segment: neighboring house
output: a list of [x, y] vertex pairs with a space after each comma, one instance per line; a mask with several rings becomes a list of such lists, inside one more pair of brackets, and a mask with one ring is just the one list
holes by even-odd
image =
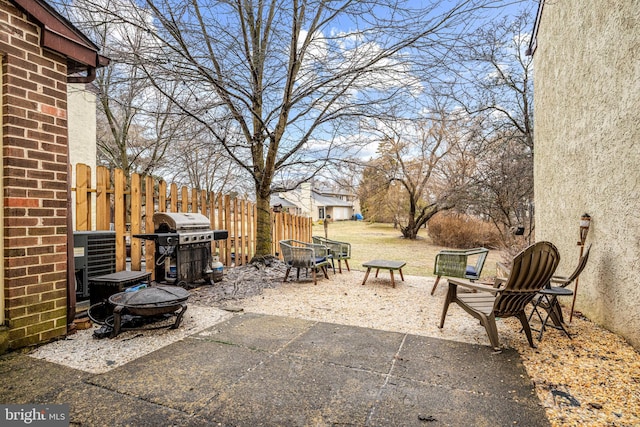
[[67, 280], [68, 263], [68, 194], [69, 182], [68, 111], [68, 83], [89, 83], [94, 79], [96, 68], [108, 64], [108, 59], [98, 55], [98, 47], [43, 0], [0, 0], [0, 55], [2, 59], [2, 197], [0, 241], [4, 264], [0, 272], [0, 349], [17, 348], [39, 343], [67, 333], [69, 294], [75, 295], [74, 280]]
[[296, 205], [281, 197], [277, 195], [272, 195], [270, 199], [270, 205], [272, 209], [276, 212], [287, 212], [296, 215], [300, 215], [300, 209]]
[[569, 273], [578, 261], [578, 226], [581, 213], [591, 214], [591, 226], [586, 240], [593, 245], [586, 269], [579, 279], [576, 308], [592, 320], [623, 337], [636, 348], [640, 350], [640, 287], [637, 282], [640, 266], [640, 113], [640, 1], [603, 2], [599, 0], [541, 1], [530, 47], [534, 59], [536, 239], [553, 241], [558, 247], [562, 257], [558, 272]]
[[[343, 191], [339, 192], [324, 190], [313, 189], [311, 183], [304, 183], [298, 188], [291, 191], [279, 193], [277, 200], [283, 200], [295, 206], [295, 208], [289, 207], [289, 212], [301, 215], [310, 216], [314, 222], [326, 218], [327, 216], [333, 220], [350, 220], [356, 212], [357, 204], [355, 196]], [[275, 207], [274, 198], [270, 206]]]

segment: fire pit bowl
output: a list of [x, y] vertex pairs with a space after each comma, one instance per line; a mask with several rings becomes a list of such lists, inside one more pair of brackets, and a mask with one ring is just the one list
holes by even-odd
[[111, 337], [117, 336], [122, 329], [121, 324], [121, 315], [126, 314], [144, 317], [161, 315], [175, 312], [180, 309], [174, 324], [170, 328], [176, 328], [178, 327], [187, 308], [186, 301], [189, 296], [189, 292], [181, 287], [165, 285], [157, 285], [132, 292], [122, 292], [111, 295], [108, 300], [114, 307], [113, 313], [114, 317], [114, 322], [113, 331]]

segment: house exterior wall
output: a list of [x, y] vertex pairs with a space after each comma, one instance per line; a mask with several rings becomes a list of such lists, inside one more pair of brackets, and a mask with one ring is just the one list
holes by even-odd
[[66, 59], [41, 48], [39, 27], [8, 1], [0, 0], [0, 54], [2, 58], [2, 133], [3, 232], [5, 324], [9, 327], [9, 348], [17, 348], [44, 341], [66, 333], [66, 257], [67, 137], [67, 110]]
[[[76, 182], [76, 172], [75, 167], [79, 162], [91, 167], [91, 181], [95, 186], [96, 180], [97, 153], [96, 138], [96, 94], [92, 91], [86, 88], [86, 84], [69, 83], [68, 86], [68, 128], [69, 160], [72, 166], [72, 182]], [[92, 213], [92, 223], [95, 229], [96, 219], [95, 217], [96, 213], [95, 198], [92, 198], [91, 215]], [[75, 191], [72, 195], [73, 200], [72, 211], [75, 225]]]
[[640, 349], [640, 287], [637, 282], [640, 266], [640, 125], [640, 1], [608, 2], [605, 8], [600, 0], [545, 2], [539, 22], [536, 49], [534, 53], [536, 239], [551, 241], [558, 246], [562, 259], [557, 272], [569, 274], [578, 262], [579, 249], [577, 245], [580, 214], [587, 213], [593, 217], [586, 244], [593, 243], [589, 261], [579, 280], [576, 309], [594, 321], [627, 339], [635, 348]]

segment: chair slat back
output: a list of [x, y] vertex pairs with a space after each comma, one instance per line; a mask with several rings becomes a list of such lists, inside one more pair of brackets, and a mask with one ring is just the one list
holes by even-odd
[[538, 291], [544, 287], [549, 281], [557, 268], [560, 258], [557, 248], [552, 243], [543, 241], [530, 246], [518, 254], [514, 259], [512, 269], [505, 286], [494, 303], [494, 312], [497, 317], [504, 317], [513, 315], [523, 310], [526, 305], [531, 301]]
[[575, 280], [581, 274], [584, 269], [586, 265], [588, 260], [591, 247], [591, 244], [589, 244], [586, 249], [586, 250], [580, 258], [578, 265], [573, 273], [569, 276], [565, 282], [560, 284], [560, 287], [566, 287]]

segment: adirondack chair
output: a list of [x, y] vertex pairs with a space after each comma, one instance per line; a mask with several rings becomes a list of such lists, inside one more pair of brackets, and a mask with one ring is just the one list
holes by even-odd
[[344, 260], [348, 271], [350, 271], [348, 261], [351, 257], [351, 245], [350, 243], [333, 240], [329, 239], [319, 236], [312, 236], [312, 239], [315, 244], [319, 244], [327, 246], [331, 255], [332, 265], [335, 273], [335, 267], [332, 262], [337, 259], [339, 266], [339, 273], [342, 273], [341, 266], [341, 261]]
[[[430, 295], [433, 295], [442, 276], [462, 278], [473, 280], [479, 279], [489, 250], [485, 248], [476, 248], [467, 250], [444, 250], [439, 252], [436, 256], [434, 266], [434, 273], [437, 277]], [[477, 255], [475, 265], [469, 265], [469, 258], [472, 258]]]
[[[473, 283], [469, 280], [453, 278], [448, 280], [449, 289], [445, 300], [439, 328], [443, 327], [450, 303], [456, 303], [468, 313], [478, 319], [485, 328], [492, 346], [496, 350], [500, 349], [497, 327], [495, 321], [496, 317], [504, 318], [514, 316], [518, 318], [521, 323], [531, 347], [535, 348], [530, 328], [524, 308], [549, 281], [556, 270], [560, 257], [557, 249], [552, 243], [543, 241], [530, 246], [521, 252], [514, 258], [509, 276], [496, 287]], [[458, 292], [458, 287], [479, 291], [475, 293]]]
[[281, 240], [279, 243], [282, 255], [287, 268], [283, 282], [286, 281], [292, 268], [297, 268], [297, 273], [296, 277], [299, 281], [300, 271], [301, 267], [307, 270], [311, 268], [314, 285], [317, 284], [316, 272], [320, 269], [328, 280], [327, 266], [329, 265], [329, 259], [328, 249], [326, 246], [290, 239], [288, 240]]

